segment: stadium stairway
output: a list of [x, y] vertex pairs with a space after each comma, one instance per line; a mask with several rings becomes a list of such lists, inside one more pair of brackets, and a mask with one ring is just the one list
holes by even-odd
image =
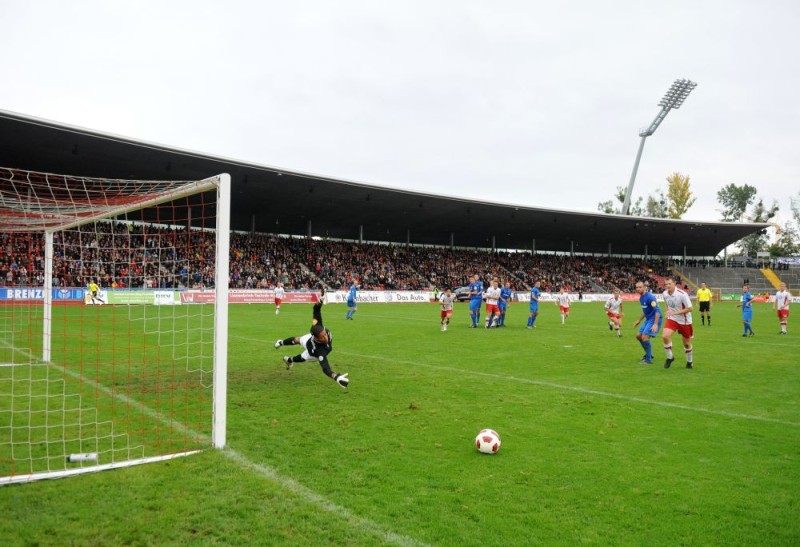
[[687, 283], [690, 287], [692, 292], [696, 293], [698, 289], [698, 285], [694, 283], [690, 277], [684, 274], [681, 270], [674, 266], [670, 268], [671, 273], [680, 279], [682, 283]]
[[781, 281], [779, 277], [769, 268], [763, 268], [759, 271], [771, 282], [774, 288], [779, 288]]
[[769, 292], [774, 290], [771, 282], [756, 268], [717, 268], [689, 267], [683, 266], [681, 270], [683, 274], [682, 279], [696, 285], [704, 281], [709, 288], [715, 288], [734, 293], [740, 290], [746, 279], [752, 292], [759, 293]]

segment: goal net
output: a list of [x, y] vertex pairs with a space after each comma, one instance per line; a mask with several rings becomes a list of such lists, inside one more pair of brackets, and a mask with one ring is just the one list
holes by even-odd
[[0, 168], [0, 433], [0, 485], [70, 475], [167, 459], [225, 445], [230, 177], [226, 174], [200, 181], [135, 181], [76, 177]]

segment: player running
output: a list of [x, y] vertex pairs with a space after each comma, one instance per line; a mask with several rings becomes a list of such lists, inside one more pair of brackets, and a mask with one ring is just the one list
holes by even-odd
[[348, 309], [346, 313], [345, 320], [352, 320], [354, 315], [357, 310], [357, 291], [359, 287], [357, 282], [354, 280], [350, 286], [347, 298], [347, 305]]
[[561, 324], [564, 325], [567, 318], [569, 318], [570, 308], [570, 303], [571, 301], [568, 294], [566, 292], [566, 288], [562, 286], [559, 293], [556, 298], [557, 298], [557, 305], [559, 306], [561, 314]]
[[674, 360], [671, 337], [676, 330], [681, 334], [686, 357], [686, 368], [693, 369], [693, 352], [692, 339], [693, 335], [692, 316], [692, 304], [687, 293], [677, 287], [674, 279], [670, 277], [665, 279], [666, 289], [662, 294], [667, 307], [666, 318], [662, 335], [666, 357], [664, 368], [669, 368]]
[[274, 291], [275, 314], [278, 315], [280, 312], [281, 304], [285, 294], [285, 291], [283, 287], [283, 283], [278, 283]]
[[607, 299], [604, 308], [608, 318], [609, 330], [615, 330], [618, 338], [622, 338], [621, 329], [621, 319], [623, 315], [623, 301], [621, 297], [620, 289], [616, 288], [613, 291], [613, 295]]
[[645, 351], [645, 354], [639, 364], [652, 364], [653, 361], [651, 337], [656, 335], [661, 325], [662, 315], [655, 296], [650, 292], [646, 290], [643, 282], [640, 281], [635, 284], [636, 291], [640, 296], [640, 305], [642, 309], [642, 315], [635, 321], [634, 326], [635, 327], [642, 323], [636, 336]]
[[441, 310], [440, 316], [441, 320], [441, 331], [447, 331], [453, 311], [453, 305], [456, 299], [449, 288], [440, 296]]
[[787, 327], [789, 312], [789, 307], [791, 296], [787, 289], [786, 283], [781, 282], [778, 291], [775, 296], [775, 300], [773, 303], [773, 310], [777, 310], [777, 315], [780, 325], [781, 330], [778, 334], [783, 335], [787, 335]]
[[[339, 385], [346, 389], [349, 385], [348, 373], [338, 374], [331, 369], [327, 356], [332, 352], [332, 333], [323, 326], [321, 311], [324, 302], [320, 301], [313, 306], [313, 314], [312, 325], [309, 333], [301, 336], [276, 341], [274, 347], [278, 349], [283, 346], [302, 345], [304, 349], [302, 353], [292, 357], [284, 356], [283, 360], [288, 370], [292, 368], [294, 363], [304, 362], [313, 360], [318, 361], [324, 374], [331, 378]], [[324, 289], [321, 299], [324, 295]]]
[[93, 281], [95, 280], [90, 280], [88, 286], [89, 294], [93, 304], [105, 304], [106, 302], [102, 300], [99, 296], [99, 286]]

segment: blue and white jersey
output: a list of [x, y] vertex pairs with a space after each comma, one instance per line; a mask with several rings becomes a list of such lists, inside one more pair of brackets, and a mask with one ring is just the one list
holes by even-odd
[[350, 287], [349, 292], [347, 297], [348, 301], [348, 304], [355, 303], [356, 301], [357, 290], [357, 286], [353, 283]]

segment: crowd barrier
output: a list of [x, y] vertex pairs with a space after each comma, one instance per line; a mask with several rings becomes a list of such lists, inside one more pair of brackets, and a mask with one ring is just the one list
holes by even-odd
[[[118, 305], [134, 305], [138, 304], [161, 305], [203, 304], [215, 302], [214, 290], [112, 289], [101, 289], [94, 299], [86, 288], [58, 288], [51, 291], [53, 304]], [[358, 303], [429, 303], [435, 301], [435, 293], [431, 291], [358, 291], [356, 299]], [[229, 304], [273, 304], [275, 297], [274, 289], [230, 289], [229, 294]], [[0, 303], [29, 303], [44, 300], [44, 288], [0, 287]], [[312, 291], [286, 291], [281, 301], [286, 304], [319, 302], [320, 293]], [[572, 303], [605, 302], [612, 294], [596, 293], [581, 294], [568, 293]], [[348, 297], [348, 291], [333, 291], [326, 294], [327, 304], [346, 304]], [[518, 291], [513, 293], [512, 302], [528, 303], [530, 298], [529, 291]], [[538, 301], [545, 303], [557, 301], [558, 293], [542, 292]], [[758, 295], [754, 301], [768, 303], [774, 302], [774, 295]], [[740, 301], [741, 294], [722, 294], [722, 301]], [[624, 301], [638, 301], [639, 294], [628, 293], [620, 295]], [[800, 303], [800, 296], [792, 296], [791, 303]], [[663, 301], [662, 294], [656, 293], [657, 300]]]

